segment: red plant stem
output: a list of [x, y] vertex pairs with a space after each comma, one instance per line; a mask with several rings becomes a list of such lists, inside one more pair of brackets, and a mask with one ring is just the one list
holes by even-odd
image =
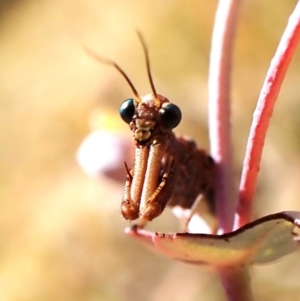
[[237, 197], [234, 187], [232, 160], [231, 125], [230, 124], [230, 79], [232, 51], [237, 18], [241, 0], [220, 0], [216, 14], [212, 40], [209, 74], [209, 129], [211, 149], [211, 154], [216, 163], [216, 175], [215, 179], [216, 195], [217, 213], [219, 225], [219, 233], [230, 232], [232, 228]]
[[249, 266], [243, 266], [237, 265], [235, 266], [225, 267], [217, 269], [219, 276], [226, 294], [227, 300], [230, 301], [252, 301], [253, 299], [252, 291], [250, 285]]
[[290, 17], [289, 21], [270, 66], [264, 83], [258, 101], [257, 106], [254, 112], [253, 120], [247, 145], [240, 185], [239, 198], [237, 208], [237, 213], [235, 221], [235, 228], [238, 228], [251, 221], [252, 206], [252, 201], [255, 191], [257, 178], [260, 167], [260, 163], [266, 134], [269, 125], [269, 121], [272, 115], [274, 105], [277, 98], [284, 78], [292, 58], [300, 39], [300, 2], [298, 2], [294, 11]]

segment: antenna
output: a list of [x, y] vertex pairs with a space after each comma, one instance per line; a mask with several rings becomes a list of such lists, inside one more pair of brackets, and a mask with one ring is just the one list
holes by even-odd
[[[132, 91], [135, 96], [137, 101], [141, 104], [141, 100], [139, 95], [137, 91], [127, 75], [121, 68], [118, 64], [113, 61], [102, 57], [84, 45], [84, 48], [88, 55], [89, 55], [95, 59], [96, 60], [104, 64], [109, 65], [114, 67], [120, 72], [127, 82], [131, 88]], [[150, 77], [151, 79], [151, 74]], [[154, 94], [156, 95], [155, 92]], [[151, 81], [152, 83], [152, 80]]]
[[156, 91], [151, 74], [150, 65], [149, 56], [147, 46], [143, 37], [141, 33], [137, 29], [137, 32], [138, 36], [143, 48], [146, 60], [147, 70], [148, 77], [150, 82], [152, 93], [154, 94], [155, 98], [157, 98], [157, 94]]

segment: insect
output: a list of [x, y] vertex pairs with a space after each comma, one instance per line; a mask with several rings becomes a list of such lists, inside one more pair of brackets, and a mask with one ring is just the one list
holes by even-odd
[[135, 163], [131, 169], [125, 164], [127, 174], [121, 206], [121, 212], [124, 218], [131, 221], [139, 219], [138, 227], [144, 227], [147, 223], [160, 215], [167, 205], [173, 207], [187, 209], [189, 213], [183, 220], [183, 231], [187, 231], [187, 226], [192, 216], [197, 209], [200, 202], [204, 199], [209, 212], [214, 216], [214, 162], [207, 152], [197, 147], [194, 141], [186, 137], [175, 135], [172, 131], [181, 121], [181, 111], [178, 106], [172, 103], [165, 97], [157, 93], [151, 75], [148, 51], [142, 35], [138, 31], [138, 35], [144, 51], [146, 61], [148, 78], [151, 86], [151, 93], [140, 96], [125, 72], [114, 62], [103, 58], [88, 49], [85, 50], [92, 56], [103, 63], [114, 66], [122, 75], [130, 86], [135, 97], [124, 101], [120, 107], [120, 117], [128, 124], [133, 136], [133, 141], [135, 145]]

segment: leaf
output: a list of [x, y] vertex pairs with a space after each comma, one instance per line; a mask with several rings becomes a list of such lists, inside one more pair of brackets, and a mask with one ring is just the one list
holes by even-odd
[[181, 261], [197, 264], [208, 264], [214, 266], [226, 266], [240, 263], [245, 264], [259, 264], [268, 263], [287, 255], [297, 250], [300, 246], [295, 237], [298, 238], [300, 231], [300, 212], [287, 211], [266, 216], [247, 224], [236, 231], [221, 235], [199, 234], [180, 233], [174, 234], [165, 234], [153, 233], [145, 231], [137, 230], [135, 235], [131, 235], [147, 243], [148, 247], [151, 245], [150, 236], [157, 250], [168, 256]]

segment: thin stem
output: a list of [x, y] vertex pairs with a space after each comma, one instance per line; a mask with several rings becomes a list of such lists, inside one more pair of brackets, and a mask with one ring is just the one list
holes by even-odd
[[224, 267], [217, 270], [218, 273], [227, 297], [227, 301], [252, 301], [253, 299], [252, 291], [250, 285], [250, 281], [249, 270], [248, 266], [231, 266], [229, 267]]
[[258, 101], [257, 106], [254, 112], [252, 124], [246, 150], [240, 186], [239, 198], [235, 223], [235, 228], [238, 228], [251, 221], [252, 206], [252, 202], [255, 191], [257, 178], [260, 167], [260, 163], [266, 134], [275, 103], [277, 99], [281, 86], [289, 65], [300, 39], [300, 2], [298, 2], [294, 11], [290, 17], [289, 21], [270, 66], [264, 83]]
[[215, 180], [216, 194], [217, 212], [219, 224], [219, 233], [232, 231], [233, 220], [237, 197], [234, 187], [232, 160], [231, 125], [230, 124], [230, 79], [232, 51], [237, 18], [241, 0], [220, 0], [216, 14], [212, 40], [209, 75], [209, 129], [211, 148], [211, 154], [216, 163], [216, 176]]

